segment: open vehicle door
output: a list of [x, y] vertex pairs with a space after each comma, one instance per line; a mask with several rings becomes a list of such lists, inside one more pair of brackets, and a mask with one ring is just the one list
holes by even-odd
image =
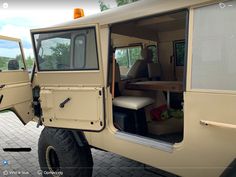
[[0, 36], [0, 111], [8, 109], [14, 112], [21, 120], [25, 124], [29, 122], [29, 121], [33, 119], [32, 100], [32, 90], [28, 72], [25, 65], [24, 56], [22, 48], [21, 41], [18, 39], [2, 36]]
[[76, 129], [95, 131], [101, 131], [104, 127], [104, 83], [99, 38], [98, 25], [87, 25], [82, 27], [58, 28], [52, 28], [32, 30], [33, 43], [37, 64], [37, 74], [35, 74], [35, 78], [34, 85], [38, 85], [40, 89], [40, 96], [39, 100], [42, 110], [42, 122], [45, 126]]

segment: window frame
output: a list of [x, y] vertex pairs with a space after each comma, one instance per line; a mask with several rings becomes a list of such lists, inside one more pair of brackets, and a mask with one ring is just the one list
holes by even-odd
[[[64, 72], [81, 71], [99, 71], [100, 69], [99, 50], [98, 40], [97, 31], [97, 26], [93, 25], [90, 26], [82, 27], [71, 28], [61, 29], [60, 28], [58, 29], [47, 30], [31, 31], [31, 36], [32, 40], [33, 48], [35, 55], [35, 59], [38, 73], [39, 72]], [[42, 70], [40, 69], [38, 60], [39, 58], [37, 57], [39, 57], [36, 51], [37, 51], [36, 43], [34, 35], [48, 33], [49, 33], [68, 32], [78, 30], [86, 30], [88, 29], [93, 29], [94, 31], [95, 42], [96, 48], [97, 68], [81, 69], [64, 69], [66, 70], [61, 69], [49, 70], [48, 69]], [[70, 46], [71, 49], [73, 49], [73, 51], [71, 51], [70, 58], [72, 57], [73, 61], [74, 60], [74, 44], [75, 40], [73, 39], [71, 42], [71, 43], [73, 46]], [[85, 51], [87, 48], [88, 47], [85, 47]], [[78, 36], [77, 34], [76, 37]], [[74, 63], [74, 61], [72, 62]]]

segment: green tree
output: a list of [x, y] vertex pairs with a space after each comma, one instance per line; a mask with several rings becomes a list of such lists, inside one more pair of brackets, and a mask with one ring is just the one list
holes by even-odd
[[100, 10], [103, 11], [108, 10], [110, 8], [108, 4], [106, 4], [101, 0], [99, 0], [99, 2]]
[[126, 49], [120, 49], [116, 50], [116, 59], [119, 65], [119, 66], [123, 66], [128, 67], [128, 63], [129, 65], [128, 60], [128, 50]]
[[70, 66], [70, 44], [64, 43], [56, 43], [58, 44], [54, 47], [50, 47], [51, 51], [50, 55], [44, 55], [42, 56], [43, 60], [41, 61], [40, 66], [43, 69], [50, 69], [48, 70], [55, 69], [62, 69], [69, 68]]
[[15, 59], [16, 60], [17, 60], [19, 64], [19, 68], [22, 69], [24, 69], [24, 66], [22, 56], [21, 54], [20, 54], [16, 56]]
[[0, 70], [7, 70], [7, 66], [9, 59], [5, 57], [0, 57]]
[[[118, 7], [124, 5], [138, 1], [139, 0], [116, 0], [116, 3]], [[110, 9], [110, 5], [108, 4], [106, 4], [101, 0], [98, 1], [100, 8], [101, 12], [102, 11]]]
[[139, 0], [116, 0], [117, 6], [121, 6], [124, 5], [138, 1]]
[[59, 43], [55, 46], [57, 47], [53, 47], [49, 48], [53, 51], [52, 56], [52, 58], [56, 59], [58, 64], [60, 64], [69, 65], [70, 63], [70, 45], [66, 43]]
[[[8, 70], [8, 64], [10, 60], [17, 60], [19, 64], [19, 68], [21, 69], [25, 68], [24, 67], [22, 56], [20, 53], [19, 55], [17, 55], [13, 58], [0, 56], [0, 70]], [[28, 56], [25, 61], [27, 68], [28, 69], [32, 69], [33, 65], [33, 63], [34, 59], [29, 56]]]
[[141, 53], [141, 47], [131, 47], [133, 48], [129, 48], [128, 53], [129, 51], [129, 56], [130, 60], [129, 67], [131, 67], [137, 60], [142, 58]]
[[25, 61], [26, 65], [28, 70], [31, 70], [33, 68], [34, 60], [34, 59], [30, 57], [32, 56], [28, 56]]
[[[27, 56], [29, 57], [25, 58], [25, 63], [28, 70], [31, 70], [33, 67], [33, 63], [34, 59], [32, 58], [30, 57], [32, 56]], [[22, 56], [20, 55], [18, 55], [17, 54], [16, 59], [19, 63], [20, 68], [24, 68]]]

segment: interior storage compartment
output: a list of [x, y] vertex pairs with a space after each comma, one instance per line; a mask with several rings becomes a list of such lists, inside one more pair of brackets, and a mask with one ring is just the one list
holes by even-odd
[[134, 110], [114, 106], [113, 108], [114, 112], [113, 114], [114, 124], [117, 128], [122, 130], [123, 131], [140, 135], [147, 135], [148, 132], [147, 127], [147, 123], [144, 109]]

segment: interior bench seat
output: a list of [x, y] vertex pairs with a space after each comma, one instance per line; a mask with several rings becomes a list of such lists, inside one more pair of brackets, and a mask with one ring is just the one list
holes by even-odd
[[128, 96], [118, 96], [120, 97], [116, 97], [113, 101], [113, 105], [115, 106], [124, 108], [134, 110], [138, 110], [143, 108], [149, 105], [154, 103], [154, 100], [150, 98], [146, 97], [142, 97]]

